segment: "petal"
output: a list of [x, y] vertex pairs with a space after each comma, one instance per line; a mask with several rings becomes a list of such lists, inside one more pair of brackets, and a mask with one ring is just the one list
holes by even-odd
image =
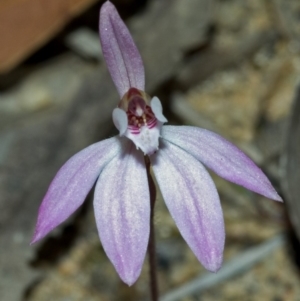
[[34, 236], [31, 243], [34, 243], [42, 238], [57, 226], [68, 218], [84, 201], [88, 193], [94, 184], [102, 169], [117, 153], [121, 151], [121, 145], [118, 138], [112, 138], [96, 143], [84, 149], [69, 159], [61, 168], [58, 172], [50, 185], [48, 190], [39, 209], [38, 218]]
[[120, 136], [123, 136], [125, 133], [127, 129], [128, 125], [128, 119], [127, 115], [125, 111], [119, 108], [115, 108], [113, 111], [112, 115], [113, 119], [113, 122], [116, 127], [119, 131]]
[[283, 201], [277, 193], [268, 179], [261, 170], [254, 162], [239, 149], [227, 140], [213, 132], [201, 128], [186, 126], [165, 126], [162, 130], [162, 137], [168, 141], [180, 147], [200, 161], [209, 168], [213, 170], [217, 174], [225, 179], [276, 201]]
[[136, 150], [134, 144], [128, 140], [128, 147], [123, 153], [113, 159], [104, 169], [100, 175], [95, 190], [94, 205], [96, 221], [100, 238], [105, 251], [122, 280], [130, 286], [136, 281], [140, 274], [147, 248], [149, 237], [150, 211], [150, 198], [144, 158], [141, 152]]
[[158, 97], [153, 97], [151, 101], [151, 108], [155, 116], [160, 122], [164, 123], [168, 121], [165, 117], [162, 112], [163, 110], [162, 105]]
[[162, 146], [157, 154], [150, 157], [154, 173], [167, 206], [178, 227], [180, 232], [198, 259], [206, 269], [215, 272], [221, 267], [223, 255], [225, 236], [223, 216], [219, 198], [216, 188], [211, 178], [206, 170], [201, 163], [178, 147], [163, 140]]
[[115, 7], [111, 2], [107, 1], [102, 6], [100, 12], [100, 20], [99, 27], [100, 39], [103, 53], [109, 72], [121, 98], [128, 91], [130, 86], [145, 91], [145, 77], [143, 63], [138, 50], [130, 34], [128, 29], [120, 17]]

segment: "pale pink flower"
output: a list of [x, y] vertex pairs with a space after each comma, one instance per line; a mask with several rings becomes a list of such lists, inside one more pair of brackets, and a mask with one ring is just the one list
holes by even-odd
[[100, 13], [100, 39], [107, 66], [121, 99], [118, 106], [113, 112], [113, 121], [121, 135], [91, 145], [69, 159], [58, 172], [51, 184], [40, 206], [36, 228], [32, 243], [38, 241], [65, 220], [82, 204], [93, 185], [97, 181], [94, 196], [95, 216], [99, 234], [104, 250], [116, 269], [122, 280], [129, 285], [133, 284], [140, 275], [148, 244], [150, 219], [150, 197], [144, 156], [148, 156], [155, 176], [165, 202], [181, 234], [196, 256], [207, 270], [215, 272], [221, 267], [225, 237], [223, 216], [219, 198], [216, 188], [204, 165], [223, 178], [274, 200], [282, 201], [262, 171], [239, 149], [217, 134], [201, 128], [186, 126], [162, 126], [167, 121], [162, 112], [162, 105], [157, 97], [150, 98], [145, 92], [145, 80], [143, 63], [139, 53], [127, 28], [121, 19], [112, 3], [108, 1], [103, 4]]

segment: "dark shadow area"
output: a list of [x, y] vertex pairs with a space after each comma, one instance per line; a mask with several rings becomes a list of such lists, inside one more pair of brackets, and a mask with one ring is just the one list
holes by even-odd
[[67, 221], [68, 224], [64, 226], [60, 226], [61, 229], [59, 235], [53, 237], [45, 238], [41, 245], [37, 249], [35, 258], [29, 264], [34, 268], [43, 268], [52, 266], [56, 264], [61, 257], [68, 253], [71, 247], [72, 247], [80, 233], [80, 230], [88, 209], [90, 205], [91, 205], [89, 201], [92, 195], [92, 191], [87, 198], [87, 199], [75, 214], [71, 221]]

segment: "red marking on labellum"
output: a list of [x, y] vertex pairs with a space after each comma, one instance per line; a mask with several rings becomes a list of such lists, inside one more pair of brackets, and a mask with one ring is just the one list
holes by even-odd
[[157, 120], [150, 106], [148, 105], [149, 101], [145, 93], [135, 88], [131, 88], [124, 96], [120, 104], [120, 106], [124, 108], [126, 112], [128, 119], [128, 128], [132, 134], [139, 134], [141, 127], [146, 126], [150, 129], [156, 126]]

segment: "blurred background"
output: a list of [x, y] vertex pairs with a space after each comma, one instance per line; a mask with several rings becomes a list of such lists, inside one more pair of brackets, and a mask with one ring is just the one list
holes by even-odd
[[[219, 192], [225, 217], [227, 236], [223, 268], [216, 275], [206, 272], [181, 237], [160, 196], [156, 203], [155, 217], [159, 286], [163, 301], [228, 300], [300, 300], [299, 250], [300, 218], [300, 92], [297, 87], [300, 73], [300, 2], [296, 0], [174, 0], [170, 1], [150, 0], [113, 0], [129, 28], [145, 62], [147, 92], [160, 98], [170, 124], [196, 125], [218, 132], [241, 148], [262, 168], [284, 199], [286, 204], [279, 204], [227, 182], [212, 174]], [[80, 301], [149, 300], [148, 283], [148, 264], [146, 259], [141, 277], [130, 289], [119, 279], [101, 246], [96, 229], [92, 205], [92, 191], [84, 206], [66, 222], [41, 242], [29, 247], [36, 220], [38, 208], [50, 182], [61, 165], [73, 154], [92, 143], [116, 134], [111, 119], [111, 112], [119, 100], [102, 58], [98, 35], [98, 21], [99, 9], [103, 1], [93, 0], [1, 0], [0, 8], [0, 301]]]

